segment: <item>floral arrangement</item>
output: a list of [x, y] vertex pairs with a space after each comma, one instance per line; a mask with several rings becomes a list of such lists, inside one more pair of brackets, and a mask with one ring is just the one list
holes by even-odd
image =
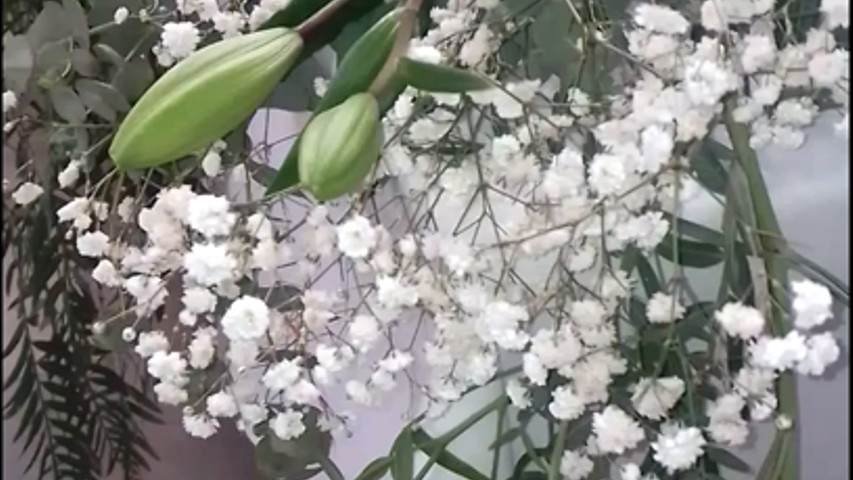
[[[513, 441], [525, 446], [511, 479], [601, 478], [614, 471], [624, 480], [723, 478], [720, 468], [749, 469], [732, 451], [745, 443], [752, 422], [774, 421], [777, 435], [756, 479], [798, 479], [793, 432], [797, 429], [796, 375], [821, 375], [841, 355], [833, 334], [822, 330], [836, 301], [848, 305], [847, 286], [796, 252], [781, 235], [755, 150], [769, 142], [797, 149], [817, 115], [838, 115], [838, 133], [848, 131], [848, 3], [835, 0], [651, 2], [576, 0], [405, 0], [398, 5], [372, 0], [181, 0], [167, 7], [48, 1], [25, 34], [4, 35], [4, 139], [19, 146], [15, 175], [4, 183], [4, 255], [26, 254], [15, 264], [21, 280], [37, 268], [42, 238], [63, 254], [61, 269], [20, 292], [35, 301], [20, 303], [20, 342], [30, 342], [28, 317], [53, 317], [57, 296], [76, 296], [93, 302], [89, 321], [51, 324], [55, 334], [71, 329], [97, 347], [90, 356], [118, 357], [145, 370], [138, 396], [183, 409], [183, 426], [190, 435], [206, 439], [231, 420], [255, 445], [261, 471], [272, 478], [344, 477], [327, 455], [333, 438], [355, 421], [346, 404], [378, 406], [395, 387], [416, 393], [411, 417], [387, 456], [371, 461], [357, 479], [421, 479], [436, 463], [460, 478], [497, 479], [499, 455], [489, 477], [446, 450], [451, 441], [490, 412], [499, 416], [494, 451]], [[244, 122], [297, 65], [328, 44], [341, 53], [335, 76], [316, 79], [314, 113], [277, 171], [259, 160], [270, 144], [247, 145]], [[505, 393], [452, 431], [433, 438], [419, 422], [442, 415], [466, 394], [497, 381], [506, 381]], [[719, 231], [679, 218], [681, 203], [698, 195], [710, 195], [725, 207]], [[700, 298], [689, 283], [687, 270], [720, 268], [717, 298]], [[40, 446], [41, 474], [79, 467], [77, 448], [56, 459]], [[10, 411], [49, 409], [28, 386]], [[550, 425], [548, 443], [537, 446], [526, 430], [535, 418]], [[324, 392], [344, 388], [348, 402], [333, 405]], [[412, 467], [417, 449], [431, 458], [419, 473]], [[44, 362], [21, 355], [27, 368], [46, 369]], [[221, 187], [242, 182], [240, 196]], [[518, 426], [502, 430], [509, 415]]]

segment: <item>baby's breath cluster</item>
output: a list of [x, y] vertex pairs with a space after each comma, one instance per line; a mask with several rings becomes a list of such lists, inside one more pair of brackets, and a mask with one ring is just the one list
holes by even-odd
[[[590, 417], [591, 433], [582, 445], [565, 450], [558, 469], [566, 479], [583, 479], [592, 472], [594, 457], [616, 458], [645, 446], [668, 474], [694, 468], [709, 444], [743, 446], [749, 434], [748, 422], [773, 418], [779, 402], [773, 383], [785, 372], [820, 376], [840, 355], [832, 334], [818, 331], [832, 315], [830, 290], [810, 280], [791, 281], [790, 332], [771, 336], [767, 308], [731, 298], [707, 312], [710, 342], [740, 341], [747, 353], [744, 367], [715, 376], [716, 392], [705, 403], [702, 417], [678, 407], [712, 369], [690, 365], [681, 375], [644, 366], [624, 352], [637, 346], [641, 327], [664, 332], [658, 343], [667, 349], [677, 341], [676, 331], [698, 318], [691, 291], [680, 267], [654, 291], [643, 292], [628, 257], [649, 255], [678, 232], [672, 221], [681, 203], [702, 191], [688, 159], [722, 124], [746, 127], [751, 148], [771, 143], [796, 148], [821, 107], [840, 111], [839, 132], [847, 133], [850, 53], [836, 42], [835, 31], [849, 26], [847, 2], [822, 0], [821, 22], [800, 41], [775, 31], [786, 15], [769, 1], [709, 0], [682, 12], [647, 2], [634, 6], [623, 26], [625, 49], [613, 44], [605, 27], [570, 9], [584, 27], [576, 49], [617, 55], [621, 79], [611, 93], [587, 91], [558, 77], [526, 78], [505, 63], [499, 53], [506, 40], [521, 28], [505, 5], [497, 0], [452, 0], [429, 11], [432, 27], [410, 43], [407, 56], [424, 62], [460, 66], [490, 77], [494, 88], [462, 94], [404, 91], [383, 118], [385, 147], [367, 190], [326, 204], [293, 195], [247, 202], [194, 190], [188, 184], [165, 186], [149, 205], [128, 198], [113, 205], [90, 197], [73, 198], [56, 212], [81, 255], [98, 259], [91, 278], [105, 287], [119, 289], [131, 309], [105, 322], [130, 321], [121, 335], [145, 361], [159, 402], [184, 408], [184, 427], [193, 436], [208, 437], [228, 418], [256, 442], [261, 423], [282, 440], [298, 439], [309, 427], [308, 415], [318, 411], [320, 429], [342, 426], [354, 416], [326, 399], [332, 388], [342, 388], [354, 404], [381, 405], [385, 394], [404, 383], [421, 395], [426, 416], [439, 415], [471, 390], [505, 378], [507, 399], [516, 410], [535, 409], [558, 423]], [[211, 31], [225, 38], [255, 29], [288, 2], [263, 0], [252, 8], [229, 10], [213, 0], [179, 0], [180, 21], [166, 21], [153, 52], [164, 67], [189, 56]], [[216, 144], [200, 164], [207, 176], [247, 177], [242, 165], [227, 172]], [[25, 182], [12, 196], [23, 209], [43, 192], [37, 184]], [[623, 480], [657, 478], [636, 464], [620, 462]], [[80, 163], [73, 159], [57, 180], [62, 189], [76, 183]], [[165, 329], [152, 320], [171, 304], [176, 310], [177, 325]], [[99, 230], [110, 215], [121, 218], [122, 229]], [[3, 95], [4, 116], [15, 110], [15, 97]], [[116, 12], [116, 24], [127, 18], [127, 10]], [[642, 310], [630, 308], [640, 298]]]

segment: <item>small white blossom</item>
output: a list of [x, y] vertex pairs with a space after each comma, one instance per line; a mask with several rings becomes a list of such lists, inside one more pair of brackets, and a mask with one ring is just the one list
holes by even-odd
[[105, 233], [98, 231], [85, 233], [77, 238], [76, 245], [78, 252], [83, 256], [98, 258], [106, 254], [110, 246], [109, 238]]
[[671, 323], [681, 318], [685, 312], [685, 308], [677, 299], [670, 295], [660, 292], [656, 292], [649, 300], [647, 304], [647, 315], [649, 322], [658, 324], [661, 323]]
[[196, 49], [201, 39], [200, 33], [196, 27], [192, 22], [167, 22], [163, 27], [159, 43], [153, 49], [159, 63], [164, 66], [170, 66], [176, 62], [191, 55]]
[[233, 396], [223, 391], [219, 391], [209, 396], [206, 401], [206, 409], [208, 414], [212, 417], [219, 417], [228, 418], [236, 416], [238, 413], [238, 407]]
[[210, 195], [199, 195], [190, 199], [188, 207], [188, 223], [190, 227], [208, 237], [223, 236], [230, 234], [236, 221], [236, 215], [229, 212], [230, 206], [227, 198]]
[[377, 233], [366, 218], [359, 216], [355, 216], [337, 228], [337, 245], [341, 252], [350, 258], [359, 259], [367, 257], [371, 249], [376, 245], [377, 239]]
[[585, 409], [584, 402], [576, 395], [571, 386], [562, 386], [557, 388], [552, 392], [553, 399], [548, 408], [550, 413], [556, 418], [562, 420], [572, 420], [581, 416]]
[[262, 379], [264, 385], [272, 391], [284, 391], [295, 383], [301, 375], [301, 369], [299, 359], [293, 360], [284, 359], [271, 367], [264, 375]]
[[115, 10], [113, 17], [115, 24], [119, 25], [125, 22], [129, 16], [129, 11], [126, 7], [122, 6]]
[[655, 441], [651, 443], [651, 448], [655, 451], [653, 458], [659, 463], [664, 466], [669, 474], [682, 470], [687, 470], [695, 464], [699, 457], [703, 455], [706, 442], [699, 428], [693, 427], [682, 427], [676, 424], [669, 423], [662, 425], [660, 433]]
[[254, 341], [259, 339], [266, 333], [270, 323], [270, 314], [269, 309], [263, 301], [257, 298], [249, 296], [243, 296], [232, 303], [221, 320], [223, 334], [231, 341]]
[[791, 288], [794, 297], [792, 305], [795, 314], [794, 323], [797, 328], [807, 330], [824, 324], [828, 319], [832, 317], [832, 297], [830, 291], [824, 286], [816, 283], [810, 280], [796, 281], [791, 283]]
[[178, 405], [187, 401], [188, 399], [188, 394], [186, 390], [172, 383], [166, 382], [161, 382], [154, 385], [153, 390], [157, 398], [158, 402], [168, 405]]
[[183, 425], [188, 434], [194, 437], [205, 439], [210, 437], [218, 431], [219, 426], [219, 422], [215, 419], [203, 414], [196, 415], [183, 416]]
[[639, 424], [619, 408], [609, 404], [604, 410], [593, 415], [593, 429], [596, 445], [601, 452], [620, 454], [634, 447], [646, 437]]
[[12, 90], [7, 90], [3, 92], [2, 99], [2, 110], [4, 115], [9, 111], [17, 107], [18, 102], [16, 94]]
[[41, 196], [44, 191], [43, 188], [36, 184], [31, 182], [27, 182], [20, 185], [12, 194], [12, 198], [16, 204], [24, 206], [33, 202]]
[[147, 370], [150, 375], [162, 381], [173, 381], [184, 375], [186, 368], [186, 361], [180, 357], [179, 352], [173, 352], [167, 353], [163, 350], [158, 350], [152, 355], [148, 361], [148, 366]]
[[306, 428], [303, 422], [303, 413], [293, 410], [287, 410], [276, 415], [270, 423], [270, 427], [278, 438], [285, 440], [289, 440], [297, 438], [305, 432]]
[[563, 454], [561, 458], [559, 470], [561, 475], [567, 480], [581, 480], [585, 478], [592, 472], [594, 465], [592, 461], [588, 456], [573, 450], [566, 450]]
[[746, 422], [741, 415], [741, 411], [745, 405], [745, 401], [739, 396], [735, 394], [728, 394], [720, 397], [715, 401], [711, 402], [707, 410], [707, 414], [709, 418], [709, 423], [707, 430], [711, 437], [714, 441], [734, 446], [742, 445], [745, 442], [749, 432]]
[[680, 378], [672, 376], [673, 377], [664, 377], [655, 379], [651, 378], [642, 378], [634, 387], [634, 392], [631, 400], [634, 407], [638, 413], [648, 418], [655, 420], [659, 420], [668, 416], [668, 412], [675, 404], [683, 394], [685, 390], [685, 384]]
[[716, 320], [727, 334], [734, 337], [738, 337], [745, 340], [756, 337], [761, 334], [764, 328], [765, 321], [761, 313], [756, 309], [737, 302], [729, 302], [714, 314]]
[[810, 337], [806, 342], [808, 349], [806, 355], [797, 365], [797, 371], [802, 374], [807, 375], [821, 375], [825, 372], [826, 367], [837, 361], [840, 356], [840, 350], [836, 341], [830, 332], [827, 332]]

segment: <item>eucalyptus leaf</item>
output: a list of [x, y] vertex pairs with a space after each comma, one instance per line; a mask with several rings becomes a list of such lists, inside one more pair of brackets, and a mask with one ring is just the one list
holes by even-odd
[[80, 79], [75, 84], [76, 89], [82, 93], [84, 91], [93, 96], [96, 96], [101, 99], [103, 103], [107, 105], [112, 109], [118, 112], [126, 112], [130, 110], [130, 105], [124, 95], [114, 86], [100, 81], [87, 79]]
[[30, 26], [26, 34], [27, 39], [34, 51], [37, 50], [42, 46], [50, 42], [65, 41], [70, 41], [71, 37], [71, 31], [70, 26], [66, 18], [66, 12], [59, 3], [52, 1], [44, 2], [42, 10]]
[[66, 20], [68, 23], [74, 40], [83, 48], [89, 48], [89, 28], [86, 13], [80, 4], [78, 0], [62, 0], [62, 5], [66, 15]]
[[80, 89], [78, 84], [77, 92], [81, 100], [85, 106], [87, 108], [100, 117], [109, 122], [114, 122], [117, 116], [116, 111], [107, 104], [103, 99], [103, 98], [90, 90], [84, 89]]
[[4, 39], [3, 56], [3, 81], [6, 87], [15, 92], [19, 93], [24, 91], [33, 69], [34, 63], [34, 59], [33, 52], [26, 37], [22, 35], [15, 35]]
[[79, 96], [69, 87], [65, 85], [57, 84], [49, 88], [49, 94], [52, 106], [60, 117], [71, 123], [82, 123], [86, 117], [86, 110], [84, 105]]
[[70, 65], [71, 59], [71, 50], [69, 45], [62, 43], [49, 43], [40, 47], [36, 55], [36, 59], [37, 75], [45, 78], [51, 82], [61, 81], [62, 75]]
[[123, 57], [110, 46], [103, 43], [99, 43], [92, 46], [92, 51], [99, 60], [106, 62], [116, 67], [123, 67], [126, 63]]
[[112, 81], [112, 85], [130, 102], [136, 101], [154, 81], [154, 73], [150, 66], [145, 58], [138, 57], [122, 65]]
[[460, 93], [491, 88], [491, 84], [487, 79], [473, 72], [452, 67], [427, 63], [407, 58], [401, 58], [398, 63], [397, 74], [402, 81], [413, 87], [427, 92], [446, 93]]
[[100, 66], [96, 57], [87, 49], [75, 49], [71, 55], [71, 63], [76, 72], [81, 75], [87, 77], [92, 77], [97, 75], [100, 69]]

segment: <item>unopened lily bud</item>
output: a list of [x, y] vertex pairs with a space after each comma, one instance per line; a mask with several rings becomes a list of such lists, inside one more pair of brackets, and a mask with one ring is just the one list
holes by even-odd
[[153, 167], [172, 161], [206, 147], [232, 130], [258, 107], [295, 63], [302, 49], [303, 41], [297, 33], [285, 28], [274, 28], [217, 42], [196, 52], [172, 68], [148, 89], [128, 114], [120, 126], [108, 152], [115, 163], [121, 169]]
[[319, 200], [328, 200], [352, 191], [359, 186], [370, 171], [378, 157], [381, 145], [381, 133], [377, 100], [370, 93], [359, 93], [352, 96], [340, 104], [316, 116], [307, 126], [302, 133], [299, 144], [299, 182]]

